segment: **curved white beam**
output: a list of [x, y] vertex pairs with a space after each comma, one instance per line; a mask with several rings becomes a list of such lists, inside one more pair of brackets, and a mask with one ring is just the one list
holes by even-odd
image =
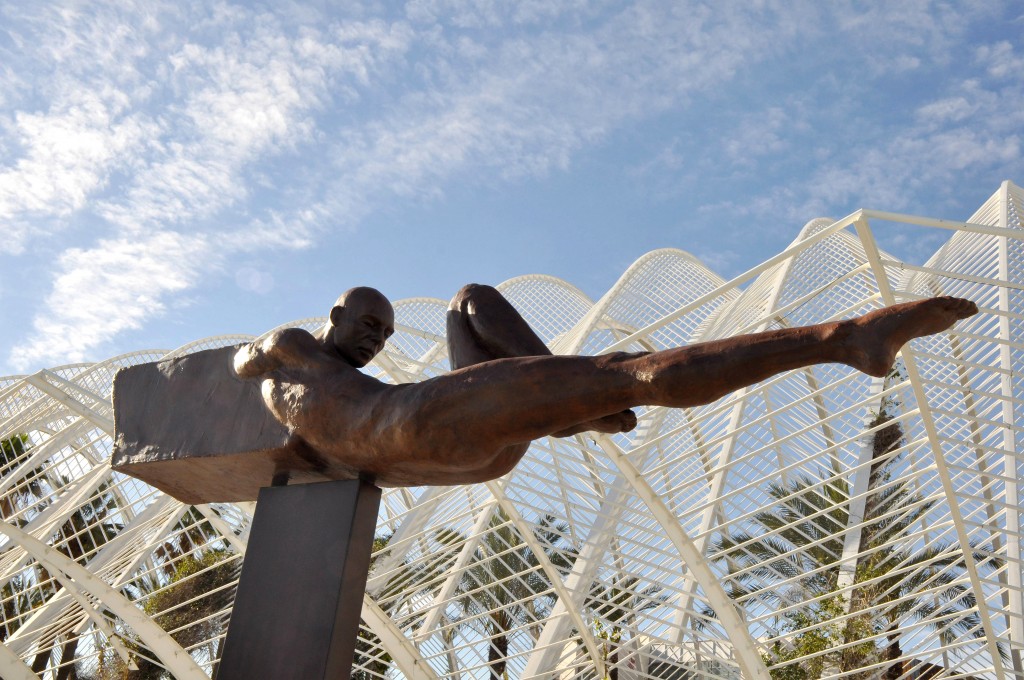
[[[23, 529], [42, 535], [49, 535], [55, 532], [84, 502], [103, 481], [110, 470], [103, 466], [97, 466], [77, 481], [70, 491], [51, 503], [39, 514], [34, 517]], [[0, 584], [5, 584], [18, 571], [21, 560], [9, 564], [4, 572], [0, 575]]]
[[0, 678], [7, 680], [39, 680], [39, 677], [11, 650], [6, 645], [0, 644]]
[[[19, 653], [26, 653], [33, 642], [33, 636], [52, 622], [62, 611], [73, 589], [63, 589], [33, 611], [31, 615], [16, 632], [4, 641], [5, 645], [12, 647]], [[123, 548], [122, 544], [128, 541], [133, 534], [132, 527], [127, 527], [105, 544], [86, 567], [93, 573], [98, 573], [118, 555]], [[164, 514], [170, 505], [178, 502], [166, 497], [169, 501], [153, 503], [132, 520], [133, 524], [145, 525]], [[146, 556], [144, 552], [120, 569], [111, 582], [116, 586], [121, 585], [127, 576], [133, 574]], [[170, 513], [155, 534], [162, 538], [170, 527], [179, 520], [185, 508], [179, 504], [179, 511]]]
[[[114, 437], [114, 427], [113, 418], [108, 415], [111, 409], [108, 401], [82, 387], [63, 379], [48, 370], [44, 369], [26, 378], [26, 381], [62, 404], [75, 413], [90, 421], [109, 436]], [[87, 396], [94, 401], [93, 405], [86, 404], [71, 395], [65, 385], [71, 390]], [[104, 409], [97, 408], [97, 405], [102, 405]]]
[[[959, 543], [963, 546], [962, 555], [965, 570], [968, 574], [973, 594], [976, 599], [978, 613], [997, 680], [1004, 680], [1006, 676], [990, 613], [985, 603], [987, 599], [972, 551], [969, 533], [958, 503], [949, 468], [944, 457], [944, 449], [939, 438], [935, 423], [929, 408], [923, 382], [909, 347], [905, 347], [902, 352], [910, 382], [919, 408], [921, 419], [933, 452], [937, 471]], [[866, 219], [858, 219], [855, 224], [855, 229], [863, 242], [885, 305], [892, 305], [897, 303], [875, 243], [874, 238]]]
[[[1004, 546], [1007, 562], [1012, 567], [1006, 570], [1007, 582], [1011, 589], [1007, 606], [1011, 641], [1017, 644], [1011, 651], [1011, 661], [1018, 673], [1024, 671], [1019, 644], [1024, 646], [1024, 576], [1020, 568], [1014, 569], [1011, 565], [1021, 565], [1023, 557], [1020, 540], [1007, 540]], [[1000, 377], [1000, 389], [1003, 396], [1002, 401], [1004, 470], [1017, 470], [1018, 449], [1017, 438], [1012, 426], [1015, 421], [1014, 395], [1015, 389], [1012, 376], [1015, 370], [1011, 348], [1008, 344], [1001, 344], [999, 350], [999, 364], [1005, 371]], [[1008, 528], [1021, 526], [1020, 497], [1019, 481], [1016, 474], [1008, 474], [1005, 484], [1005, 521]], [[1010, 319], [1011, 305], [1008, 285], [1001, 285], [998, 290], [998, 307], [1004, 313], [999, 316], [999, 336], [1008, 340], [1011, 338]], [[998, 275], [1002, 281], [1009, 284], [1011, 274], [1008, 235], [997, 237], [999, 266]], [[1008, 230], [1010, 201], [1008, 182], [1003, 182], [998, 193], [999, 209], [999, 227]]]
[[365, 623], [379, 639], [405, 678], [412, 680], [437, 680], [437, 676], [423, 657], [416, 648], [395, 624], [387, 614], [376, 603], [369, 594], [364, 594], [363, 601], [362, 617]]
[[599, 435], [597, 442], [632, 486], [635, 494], [646, 505], [679, 552], [682, 560], [690, 570], [694, 579], [703, 589], [710, 605], [715, 612], [733, 647], [742, 677], [748, 680], [770, 680], [770, 675], [758, 651], [757, 646], [740, 614], [739, 607], [728, 595], [702, 555], [672, 512], [608, 435]]
[[121, 593], [77, 563], [24, 531], [0, 520], [0, 532], [15, 542], [62, 582], [65, 588], [79, 588], [101, 602], [136, 632], [141, 640], [158, 658], [177, 680], [209, 680], [207, 676], [191, 657], [173, 638]]

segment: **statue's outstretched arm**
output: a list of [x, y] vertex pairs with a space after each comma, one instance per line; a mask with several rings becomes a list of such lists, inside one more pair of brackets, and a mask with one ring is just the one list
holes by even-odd
[[327, 360], [314, 336], [301, 329], [291, 328], [277, 331], [260, 340], [242, 346], [235, 355], [233, 364], [236, 374], [242, 378], [252, 378], [261, 376], [278, 368], [290, 366], [305, 366]]

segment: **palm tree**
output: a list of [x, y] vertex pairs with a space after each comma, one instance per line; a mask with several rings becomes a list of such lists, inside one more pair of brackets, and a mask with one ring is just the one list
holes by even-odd
[[[429, 589], [445, 575], [456, 559], [457, 548], [452, 549], [466, 539], [459, 533], [446, 529], [440, 529], [433, 534], [432, 540], [444, 549], [427, 553], [413, 563], [405, 559], [392, 573], [385, 584], [375, 591], [376, 604], [395, 619], [399, 618], [400, 610], [408, 606], [410, 600]], [[356, 643], [355, 655], [351, 676], [352, 680], [372, 680], [383, 676], [391, 668], [392, 658], [384, 649], [378, 637], [361, 625]], [[383, 534], [374, 537], [370, 572], [388, 553], [392, 534]], [[420, 615], [404, 622], [404, 626], [416, 628]]]
[[[373, 680], [378, 677], [383, 677], [391, 665], [392, 658], [385, 650], [375, 655], [373, 650], [382, 650], [382, 644], [377, 636], [366, 630], [365, 626], [360, 626], [355, 647], [355, 652], [350, 680]], [[370, 568], [372, 572], [374, 563], [385, 554], [387, 546], [393, 535], [375, 535], [373, 542], [371, 563]], [[396, 589], [392, 584], [396, 581], [398, 577], [390, 580], [383, 590], [384, 594]]]
[[[99, 486], [96, 493], [91, 499], [75, 510], [55, 533], [56, 549], [63, 554], [85, 566], [89, 558], [123, 529], [123, 524], [119, 521], [117, 501], [108, 483]], [[76, 664], [66, 662], [76, 656], [79, 637], [73, 636], [63, 644], [60, 658], [65, 662], [57, 672], [55, 680], [76, 680]], [[40, 650], [32, 662], [32, 670], [40, 674], [51, 661], [52, 647], [57, 639], [51, 638], [40, 641]], [[60, 476], [60, 488], [70, 485], [72, 481]], [[55, 595], [63, 586], [56, 580], [53, 585]]]
[[[214, 548], [201, 552], [194, 552], [181, 557], [174, 563], [174, 571], [166, 585], [146, 596], [143, 609], [159, 625], [183, 648], [188, 649], [214, 639], [218, 640], [216, 647], [208, 651], [215, 678], [227, 621], [226, 614], [235, 593], [231, 583], [237, 580], [242, 561], [234, 558], [234, 554], [222, 548]], [[98, 666], [92, 673], [78, 667], [77, 676], [80, 680], [164, 680], [170, 677], [165, 669], [147, 658], [140, 641], [128, 632], [121, 638], [133, 657], [128, 664], [110, 647], [100, 650]]]
[[653, 608], [665, 602], [661, 587], [654, 585], [638, 589], [640, 579], [635, 576], [625, 576], [617, 572], [609, 583], [595, 582], [591, 587], [584, 605], [585, 609], [591, 613], [598, 636], [606, 641], [603, 647], [605, 666], [608, 670], [608, 680], [618, 680], [619, 653], [627, 619], [639, 612]]
[[[549, 580], [541, 568], [538, 558], [513, 526], [508, 515], [499, 508], [493, 515], [459, 587], [460, 596], [457, 601], [462, 621], [472, 619], [489, 640], [488, 663], [491, 678], [498, 680], [505, 678], [508, 652], [511, 637], [518, 628], [536, 621], [548, 612], [554, 601]], [[535, 539], [543, 548], [545, 556], [563, 576], [569, 572], [575, 557], [575, 550], [566, 546], [564, 538], [567, 526], [549, 515], [537, 522], [533, 531]]]
[[[47, 487], [64, 488], [72, 481], [59, 475], [48, 475], [43, 467], [38, 466], [27, 472], [21, 469], [23, 459], [33, 448], [28, 434], [16, 434], [0, 441], [0, 479], [16, 473], [21, 477], [0, 501], [0, 517], [21, 527], [28, 523], [23, 514], [24, 509], [44, 503]], [[92, 499], [77, 509], [52, 536], [56, 549], [68, 557], [84, 565], [88, 557], [119, 532], [123, 526], [112, 517], [118, 508], [108, 485], [104, 483]], [[9, 606], [23, 612], [40, 605], [62, 588], [62, 584], [55, 580], [49, 583], [45, 594], [36, 588], [32, 597], [14, 596], [17, 590], [30, 589], [36, 583], [47, 583], [50, 579], [44, 568], [38, 567], [35, 579], [18, 576], [4, 587], [5, 611]], [[49, 664], [56, 637], [52, 636], [41, 641], [31, 667], [34, 672], [41, 673]], [[72, 638], [64, 644], [60, 658], [67, 660], [74, 657], [77, 646], [77, 638]], [[56, 680], [68, 680], [75, 675], [74, 664], [65, 664], [57, 671]], [[0, 640], [15, 631], [13, 627], [0, 630]]]
[[0, 644], [16, 631], [28, 617], [34, 609], [45, 602], [44, 596], [40, 589], [33, 587], [34, 581], [21, 573], [12, 577], [0, 590], [0, 602], [2, 602], [2, 614], [4, 618], [4, 625], [0, 627]]
[[[40, 581], [45, 582], [46, 578], [33, 577], [25, 574], [19, 574], [12, 577], [0, 590], [5, 625], [0, 626], [0, 644], [15, 632], [32, 610], [46, 601], [46, 593], [35, 587]], [[9, 491], [0, 498], [0, 519], [20, 527], [27, 523], [22, 517], [16, 515], [26, 507], [35, 504], [43, 494], [39, 479], [43, 470], [36, 468], [14, 483]], [[20, 461], [32, 446], [28, 434], [15, 434], [0, 441], [0, 480], [20, 471]]]
[[[904, 481], [892, 481], [894, 465], [900, 457], [892, 454], [904, 441], [902, 428], [891, 418], [891, 402], [885, 404], [870, 426], [878, 429], [872, 440], [872, 456], [866, 505], [849, 604], [838, 594], [843, 535], [848, 527], [850, 490], [846, 478], [836, 471], [821, 481], [802, 476], [784, 485], [769, 483], [767, 493], [775, 503], [752, 517], [757, 533], [729, 532], [712, 545], [712, 557], [727, 564], [734, 598], [756, 599], [774, 606], [782, 605], [783, 594], [764, 584], [787, 579], [805, 600], [815, 600], [815, 604], [784, 616], [783, 630], [802, 631], [791, 638], [791, 650], [776, 649], [776, 661], [788, 661], [809, 653], [844, 645], [837, 653], [823, 655], [802, 666], [773, 669], [773, 678], [815, 678], [827, 663], [837, 664], [848, 678], [858, 677], [855, 671], [867, 663], [889, 662], [885, 677], [901, 677], [900, 623], [908, 619], [926, 620], [946, 639], [958, 633], [984, 638], [976, 613], [974, 595], [960, 582], [965, 569], [959, 549], [942, 543], [911, 548], [898, 541], [927, 516], [935, 501], [926, 501]], [[872, 643], [852, 644], [880, 632], [887, 636], [888, 645], [880, 650]], [[848, 612], [854, 614], [843, 625], [826, 623]], [[916, 595], [927, 588], [928, 595]]]
[[0, 500], [0, 518], [21, 527], [28, 522], [22, 517], [14, 517], [22, 510], [38, 502], [43, 494], [43, 489], [40, 481], [44, 472], [40, 466], [26, 472], [21, 470], [21, 460], [32, 447], [31, 440], [27, 434], [15, 434], [0, 441], [0, 480], [17, 472], [21, 477]]
[[[122, 587], [183, 648], [196, 647], [192, 653], [208, 660], [215, 678], [221, 653], [229, 609], [242, 563], [196, 508], [190, 506], [181, 516], [172, 532], [151, 554], [151, 566]], [[81, 680], [152, 680], [169, 677], [166, 670], [146, 657], [147, 651], [131, 630], [118, 630], [120, 640], [115, 643], [108, 642], [99, 652], [97, 668], [88, 670], [83, 663], [75, 666], [76, 677]], [[200, 644], [209, 641], [205, 648]]]

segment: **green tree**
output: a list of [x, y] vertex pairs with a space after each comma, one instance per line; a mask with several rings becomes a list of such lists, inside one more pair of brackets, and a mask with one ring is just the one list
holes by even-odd
[[[103, 483], [92, 498], [81, 506], [61, 525], [54, 538], [59, 552], [83, 565], [104, 545], [123, 529], [115, 496], [109, 484]], [[72, 636], [63, 644], [60, 657], [63, 663], [57, 671], [55, 680], [75, 680], [77, 675], [76, 664], [67, 662], [75, 657], [79, 640], [78, 636]], [[41, 643], [42, 650], [35, 657], [32, 666], [34, 672], [41, 673], [51, 661], [52, 652], [51, 647], [56, 641], [55, 637]], [[72, 481], [62, 477], [60, 487], [68, 486]], [[63, 587], [59, 582], [54, 582], [55, 593]]]
[[665, 602], [661, 587], [652, 585], [637, 589], [641, 580], [634, 576], [626, 576], [616, 573], [610, 583], [595, 582], [590, 589], [584, 607], [592, 615], [596, 636], [603, 641], [602, 648], [605, 666], [608, 670], [608, 680], [618, 680], [619, 670], [618, 666], [620, 649], [629, 619], [639, 612], [651, 609]]
[[15, 632], [36, 607], [40, 606], [45, 600], [40, 589], [35, 586], [36, 579], [23, 574], [17, 574], [10, 578], [8, 582], [0, 590], [0, 599], [4, 621], [4, 625], [0, 627], [0, 644]]
[[[549, 580], [541, 568], [538, 558], [513, 525], [508, 514], [499, 508], [492, 516], [487, 531], [482, 538], [460, 584], [457, 602], [460, 612], [459, 619], [473, 622], [489, 640], [488, 663], [490, 677], [495, 680], [507, 678], [506, 669], [510, 639], [517, 629], [541, 618], [549, 611], [554, 601]], [[548, 514], [536, 523], [533, 532], [547, 559], [564, 577], [571, 568], [577, 552], [563, 539], [568, 527]]]
[[[789, 581], [802, 600], [814, 603], [783, 615], [777, 633], [794, 632], [787, 647], [777, 646], [771, 659], [773, 677], [794, 680], [819, 677], [826, 666], [839, 667], [847, 678], [857, 678], [856, 668], [888, 660], [887, 677], [901, 677], [900, 621], [927, 620], [945, 640], [956, 634], [985, 637], [976, 615], [974, 594], [960, 583], [965, 569], [961, 551], [948, 545], [936, 544], [912, 548], [894, 539], [909, 534], [928, 514], [934, 504], [913, 491], [907, 482], [892, 479], [899, 456], [892, 453], [904, 443], [902, 428], [891, 416], [892, 402], [888, 402], [870, 425], [879, 428], [871, 441], [872, 457], [865, 511], [849, 602], [838, 593], [843, 537], [848, 526], [850, 490], [846, 478], [837, 471], [821, 481], [803, 475], [784, 485], [770, 483], [766, 491], [775, 503], [752, 517], [756, 532], [730, 532], [713, 543], [712, 557], [727, 564], [731, 593], [735, 598], [758, 599], [772, 606], [786, 605], [784, 594], [770, 584], [775, 581]], [[877, 634], [885, 634], [888, 644], [881, 648], [871, 642], [856, 642]], [[814, 653], [819, 655], [797, 665], [787, 663]], [[832, 621], [848, 612], [854, 614], [842, 624]], [[827, 651], [846, 644], [845, 649]]]
[[[31, 438], [26, 434], [17, 434], [0, 441], [0, 479], [13, 475], [20, 477], [0, 500], [0, 516], [19, 527], [27, 525], [26, 511], [38, 510], [45, 502], [44, 497], [55, 488], [63, 488], [72, 482], [66, 478], [48, 474], [41, 465], [25, 472], [24, 461], [32, 450]], [[122, 527], [115, 519], [116, 503], [108, 485], [103, 484], [92, 499], [74, 511], [49, 540], [59, 552], [84, 565], [95, 551], [119, 532]], [[25, 617], [18, 615], [30, 612], [62, 589], [60, 581], [51, 581], [45, 569], [37, 566], [34, 573], [19, 575], [3, 586], [2, 593], [6, 620], [20, 622]], [[39, 649], [31, 666], [36, 673], [41, 673], [50, 663], [56, 637], [40, 640]], [[61, 658], [66, 660], [74, 658], [78, 639], [72, 636], [61, 649]], [[56, 680], [74, 679], [74, 664], [65, 664], [56, 673]], [[0, 640], [14, 632], [18, 625], [9, 624], [0, 630]]]
[[[0, 441], [0, 480], [6, 480], [10, 475], [21, 474], [21, 478], [12, 484], [6, 493], [0, 496], [0, 518], [21, 528], [28, 522], [18, 514], [25, 508], [39, 502], [43, 491], [39, 479], [43, 471], [38, 468], [24, 475], [20, 469], [22, 460], [31, 448], [31, 442], [28, 434], [15, 434]], [[21, 572], [12, 577], [0, 590], [4, 621], [4, 625], [0, 627], [0, 643], [15, 632], [35, 608], [45, 602], [46, 594], [38, 585], [40, 581], [37, 574]]]
[[[227, 624], [226, 615], [217, 616], [227, 611], [234, 594], [232, 583], [237, 580], [242, 562], [225, 549], [212, 549], [182, 556], [175, 562], [172, 574], [166, 586], [153, 592], [145, 598], [143, 609], [159, 625], [183, 648], [188, 649], [216, 639], [216, 645], [206, 652], [212, 664], [214, 677], [222, 649], [223, 637]], [[91, 672], [78, 667], [78, 680], [170, 680], [168, 671], [147, 657], [147, 652], [136, 637], [129, 633], [121, 639], [131, 654], [131, 661], [126, 663], [110, 644], [100, 651], [97, 668]]]

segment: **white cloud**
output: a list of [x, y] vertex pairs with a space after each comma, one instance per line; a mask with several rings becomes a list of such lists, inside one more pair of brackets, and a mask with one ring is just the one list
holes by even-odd
[[40, 228], [32, 223], [40, 216], [66, 217], [85, 206], [89, 197], [106, 184], [109, 173], [124, 165], [124, 158], [140, 146], [153, 131], [153, 125], [140, 116], [125, 115], [125, 96], [116, 90], [94, 93], [81, 88], [70, 94], [71, 101], [59, 109], [43, 113], [17, 112], [8, 128], [8, 144], [23, 149], [23, 154], [7, 166], [0, 166], [0, 235], [10, 252], [21, 252], [26, 242]]
[[1017, 55], [1012, 44], [1008, 41], [1002, 41], [993, 45], [986, 45], [979, 47], [976, 51], [976, 60], [985, 66], [988, 74], [994, 78], [1000, 78], [1015, 77], [1019, 80], [1024, 74], [1024, 56]]
[[55, 260], [56, 276], [51, 290], [44, 302], [45, 312], [35, 315], [30, 336], [12, 348], [9, 360], [19, 371], [38, 364], [61, 364], [89, 359], [91, 353], [123, 331], [142, 327], [144, 322], [166, 311], [168, 297], [186, 290], [197, 282], [201, 272], [219, 265], [204, 236], [187, 236], [172, 232], [156, 232], [142, 238], [102, 240], [90, 249], [68, 249]]
[[725, 151], [733, 161], [742, 165], [749, 165], [754, 157], [781, 152], [789, 146], [786, 130], [799, 124], [785, 111], [779, 107], [770, 107], [766, 110], [745, 117], [732, 137], [725, 140]]
[[578, 21], [588, 13], [594, 12], [607, 2], [589, 2], [585, 0], [521, 0], [511, 3], [498, 0], [412, 0], [406, 3], [405, 12], [411, 20], [423, 22], [433, 22], [444, 21], [460, 28], [491, 28], [508, 24], [515, 25], [533, 24], [572, 17]]
[[916, 112], [917, 117], [925, 123], [940, 124], [963, 121], [978, 111], [978, 104], [970, 102], [963, 96], [956, 96], [935, 101], [918, 108]]
[[263, 250], [284, 249], [298, 249], [312, 247], [316, 242], [316, 237], [321, 230], [321, 225], [328, 221], [328, 217], [315, 207], [292, 212], [286, 215], [272, 210], [266, 218], [255, 219], [218, 235], [217, 246], [226, 253], [251, 253]]
[[[941, 63], [944, 43], [963, 34], [963, 20], [949, 5], [910, 0], [897, 6], [850, 3], [827, 7], [808, 1], [704, 4], [643, 0], [627, 6], [579, 1], [506, 3], [487, 0], [413, 0], [397, 11], [345, 2], [346, 17], [304, 2], [263, 10], [232, 3], [169, 4], [127, 1], [2, 8], [14, 48], [0, 48], [0, 100], [9, 114], [0, 113], [0, 228], [9, 250], [58, 234], [80, 247], [57, 258], [51, 288], [39, 307], [32, 335], [12, 354], [21, 365], [49, 356], [46, 348], [62, 335], [74, 337], [74, 356], [82, 356], [139, 324], [203, 279], [191, 260], [219, 261], [268, 250], [314, 246], [328, 229], [349, 228], [396, 199], [433, 200], [455, 183], [486, 186], [568, 170], [577, 154], [626, 127], [715, 96], [739, 75], [798, 52], [803, 42], [824, 40], [837, 28], [871, 53], [874, 77]], [[823, 156], [821, 171], [805, 185], [776, 188], [741, 209], [787, 206], [803, 220], [847, 196], [864, 196], [882, 206], [906, 196], [908, 187], [944, 172], [997, 162], [1019, 152], [1020, 139], [1006, 120], [1019, 92], [1012, 79], [1020, 60], [1008, 42], [976, 49], [976, 65], [1004, 89], [983, 82], [947, 90], [907, 113], [914, 123], [852, 146], [848, 157]], [[770, 100], [716, 144], [728, 161], [745, 172], [802, 148], [792, 134], [814, 115]], [[651, 167], [694, 179], [703, 169], [680, 140], [701, 132], [679, 131], [676, 141]], [[151, 277], [138, 268], [87, 274], [90, 263], [114, 264], [130, 257], [162, 273]], [[97, 286], [96, 293], [81, 292], [70, 317], [60, 308], [74, 286]], [[238, 279], [255, 291], [252, 276]], [[128, 290], [143, 300], [130, 305]]]
[[919, 69], [926, 64], [930, 66], [949, 64], [960, 58], [957, 50], [951, 49], [969, 27], [968, 17], [985, 20], [998, 20], [1000, 10], [995, 3], [948, 3], [931, 0], [903, 0], [897, 3], [887, 2], [864, 3], [858, 0], [846, 0], [829, 4], [829, 11], [834, 14], [838, 32], [854, 38], [856, 47], [875, 76], [902, 73]]
[[[817, 215], [861, 207], [942, 214], [964, 178], [991, 177], [991, 189], [1019, 172], [1021, 147], [1024, 143], [1024, 71], [1011, 43], [1004, 41], [976, 48], [964, 42], [972, 22], [983, 22], [999, 8], [974, 5], [957, 9], [947, 5], [936, 7], [924, 0], [883, 7], [847, 6], [836, 14], [843, 29], [854, 33], [867, 49], [883, 40], [892, 40], [892, 49], [876, 51], [873, 71], [848, 73], [819, 90], [820, 82], [809, 82], [803, 94], [807, 102], [804, 131], [778, 128], [780, 153], [767, 152], [764, 157], [731, 159], [731, 167], [759, 183], [741, 199], [711, 200], [700, 209], [703, 214], [768, 219], [779, 225], [799, 224]], [[931, 77], [925, 81], [901, 72], [896, 60], [903, 53], [921, 56], [920, 71], [945, 71], [952, 54], [974, 54], [956, 61], [956, 70], [947, 77]], [[758, 112], [739, 117], [733, 139], [743, 139], [750, 129], [756, 138], [771, 131], [771, 105]], [[822, 66], [831, 74], [864, 64], [835, 59]], [[742, 145], [726, 142], [726, 151], [742, 150]], [[899, 31], [909, 31], [905, 40], [896, 40]], [[773, 173], [785, 178], [782, 182], [771, 180]], [[914, 91], [926, 86], [924, 95]]]
[[843, 203], [856, 197], [869, 204], [863, 207], [891, 206], [895, 209], [904, 209], [918, 198], [917, 188], [950, 186], [967, 173], [988, 172], [994, 177], [993, 190], [998, 181], [1006, 178], [1019, 161], [1024, 136], [1021, 132], [1024, 115], [1021, 110], [1021, 91], [1017, 89], [991, 89], [973, 78], [959, 85], [962, 93], [932, 101], [917, 109], [917, 122], [900, 129], [882, 131], [878, 138], [861, 140], [851, 148], [849, 156], [827, 165], [817, 183], [820, 192], [832, 192], [831, 199]]
[[[599, 25], [511, 37], [487, 49], [475, 41], [468, 47], [462, 34], [437, 27], [429, 31], [434, 49], [417, 67], [433, 86], [429, 91], [416, 90], [402, 98], [394, 113], [344, 131], [332, 153], [339, 177], [326, 195], [323, 208], [344, 221], [358, 220], [375, 204], [393, 195], [428, 199], [439, 196], [450, 181], [484, 182], [543, 176], [554, 170], [566, 170], [579, 150], [600, 141], [625, 122], [644, 119], [685, 103], [690, 96], [728, 81], [738, 69], [769, 56], [807, 27], [791, 18], [813, 6], [793, 2], [783, 10], [731, 6], [713, 9], [642, 1], [601, 19]], [[425, 3], [414, 3], [412, 16], [420, 21], [435, 20], [442, 11], [472, 13], [475, 25], [517, 21], [512, 17], [494, 15], [490, 3]], [[452, 56], [469, 54], [467, 64]], [[766, 136], [759, 142], [773, 144]]]
[[[297, 151], [301, 145], [311, 142], [317, 130], [316, 115], [331, 97], [357, 98], [358, 89], [389, 55], [403, 53], [409, 41], [401, 28], [393, 28], [381, 22], [353, 23], [324, 35], [312, 28], [288, 37], [275, 17], [261, 15], [251, 19], [252, 30], [226, 33], [218, 44], [209, 47], [189, 42], [167, 57], [173, 70], [169, 81], [182, 95], [181, 103], [169, 106], [160, 147], [152, 153], [122, 196], [101, 203], [97, 209], [106, 219], [130, 228], [140, 224], [186, 224], [208, 218], [246, 199], [252, 191], [250, 169], [257, 162], [271, 156]], [[332, 87], [343, 84], [338, 94]]]
[[[72, 241], [90, 243], [56, 256], [49, 293], [37, 306], [31, 333], [9, 352], [10, 364], [22, 368], [45, 359], [76, 360], [125, 331], [161, 314], [169, 300], [194, 286], [224, 258], [238, 252], [310, 246], [326, 215], [303, 204], [294, 210], [249, 207], [253, 192], [294, 190], [295, 175], [264, 179], [257, 164], [275, 157], [302, 154], [318, 131], [318, 118], [328, 106], [357, 101], [372, 79], [409, 48], [409, 29], [377, 21], [287, 26], [287, 19], [218, 3], [206, 17], [189, 16], [196, 8], [158, 17], [141, 7], [52, 10], [23, 18], [16, 35], [31, 58], [53, 69], [48, 75], [35, 68], [45, 108], [34, 111], [28, 90], [20, 93], [12, 117], [0, 126], [0, 148], [8, 151], [9, 165], [0, 165], [0, 230], [8, 255], [64, 230]], [[99, 233], [82, 233], [83, 223], [101, 227]]]

